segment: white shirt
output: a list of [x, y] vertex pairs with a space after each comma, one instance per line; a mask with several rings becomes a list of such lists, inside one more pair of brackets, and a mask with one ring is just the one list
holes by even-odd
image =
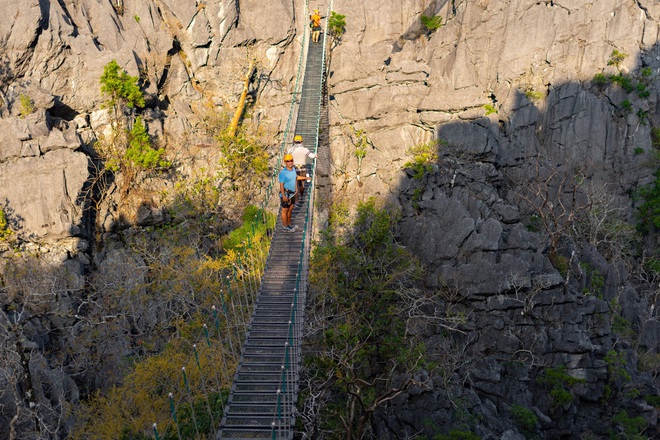
[[301, 144], [297, 144], [299, 145], [294, 145], [290, 152], [292, 154], [294, 161], [294, 165], [297, 166], [304, 165], [306, 162], [306, 158], [308, 157], [312, 159], [316, 158], [316, 154], [312, 152]]

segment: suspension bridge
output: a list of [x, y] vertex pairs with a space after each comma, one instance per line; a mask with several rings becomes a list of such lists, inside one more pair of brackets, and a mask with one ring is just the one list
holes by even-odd
[[[279, 216], [251, 317], [217, 436], [218, 439], [292, 439], [296, 421], [296, 405], [299, 389], [299, 375], [310, 243], [316, 163], [316, 159], [307, 168], [312, 179], [303, 198], [293, 210], [292, 220], [298, 227], [294, 233], [283, 231]], [[326, 28], [319, 42], [312, 42], [307, 29], [303, 37], [298, 78], [282, 150], [276, 171], [281, 168], [284, 147], [294, 135], [301, 135], [308, 149], [318, 153], [326, 51], [327, 19]], [[295, 127], [292, 131], [289, 125], [295, 113]], [[331, 0], [326, 16], [330, 15], [332, 4]], [[280, 185], [273, 181], [270, 190]], [[302, 87], [298, 86], [302, 74]], [[306, 4], [305, 23], [308, 15]]]

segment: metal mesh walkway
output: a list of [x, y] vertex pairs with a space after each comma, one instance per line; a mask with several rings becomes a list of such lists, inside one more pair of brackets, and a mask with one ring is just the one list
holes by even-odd
[[[299, 387], [298, 382], [301, 352], [303, 317], [306, 293], [309, 252], [313, 191], [308, 190], [299, 206], [293, 209], [292, 221], [298, 228], [294, 233], [282, 231], [279, 214], [275, 232], [266, 264], [266, 268], [230, 392], [217, 439], [292, 439], [296, 416], [295, 409]], [[301, 134], [308, 149], [318, 151], [318, 136], [324, 72], [325, 42], [325, 37], [318, 43], [309, 42], [294, 134]], [[313, 179], [315, 163], [306, 167]]]

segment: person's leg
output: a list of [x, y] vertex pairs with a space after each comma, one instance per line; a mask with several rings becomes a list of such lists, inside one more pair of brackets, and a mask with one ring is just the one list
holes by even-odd
[[288, 226], [287, 220], [287, 216], [286, 214], [287, 208], [283, 207], [282, 206], [281, 212], [282, 226], [284, 227]]
[[293, 203], [291, 203], [291, 204], [286, 210], [286, 224], [287, 226], [291, 226], [291, 219], [293, 208]]

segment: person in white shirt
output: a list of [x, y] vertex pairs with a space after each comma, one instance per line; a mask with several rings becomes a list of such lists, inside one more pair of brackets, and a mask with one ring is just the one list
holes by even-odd
[[[317, 156], [303, 145], [303, 139], [301, 135], [295, 135], [293, 145], [289, 153], [293, 156], [295, 166], [298, 176], [308, 177], [306, 165], [307, 158], [313, 159]], [[305, 190], [304, 183], [304, 179], [298, 180], [298, 192], [295, 203], [299, 204], [302, 199]]]

